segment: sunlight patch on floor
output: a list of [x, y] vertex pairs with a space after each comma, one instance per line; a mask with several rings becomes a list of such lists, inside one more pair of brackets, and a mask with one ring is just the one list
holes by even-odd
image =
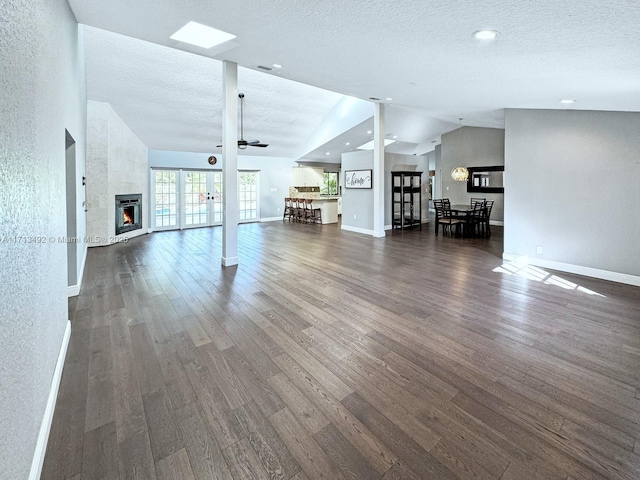
[[595, 295], [603, 297], [605, 296], [593, 291], [548, 272], [538, 267], [528, 264], [526, 257], [520, 257], [512, 261], [505, 263], [500, 266], [493, 269], [492, 272], [501, 273], [508, 275], [515, 275], [526, 279], [535, 281], [569, 290], [574, 290], [591, 295]]

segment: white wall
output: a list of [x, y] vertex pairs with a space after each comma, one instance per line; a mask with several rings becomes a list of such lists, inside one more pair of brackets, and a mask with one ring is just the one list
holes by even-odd
[[[436, 169], [436, 174], [441, 176], [438, 182], [441, 189], [440, 195], [434, 198], [449, 198], [453, 204], [466, 204], [470, 202], [470, 198], [480, 197], [495, 201], [492, 210], [491, 221], [503, 221], [504, 199], [506, 195], [480, 192], [467, 193], [466, 182], [456, 182], [451, 177], [451, 170], [458, 166], [472, 167], [504, 165], [504, 153], [505, 131], [501, 129], [472, 127], [464, 127], [442, 135], [442, 142], [440, 152], [440, 161]], [[509, 186], [504, 186], [506, 191]]]
[[142, 194], [143, 210], [143, 228], [124, 233], [117, 237], [129, 238], [147, 233], [149, 223], [148, 206], [149, 202], [148, 171], [148, 149], [116, 113], [109, 103], [88, 101], [87, 132], [87, 234], [92, 237], [103, 239], [105, 241], [94, 241], [88, 246], [99, 246], [114, 243], [115, 231], [115, 196], [122, 194]]
[[86, 101], [82, 50], [77, 24], [65, 0], [0, 0], [1, 21], [0, 26], [0, 111], [2, 115], [0, 126], [0, 238], [44, 239], [43, 243], [3, 241], [0, 259], [0, 397], [0, 479], [12, 480], [28, 478], [59, 352], [67, 323], [67, 245], [48, 239], [66, 236], [65, 128], [76, 141], [76, 169], [80, 175], [84, 170]]
[[342, 170], [340, 182], [343, 186], [342, 193], [342, 228], [351, 229], [355, 229], [356, 231], [373, 232], [373, 189], [351, 189], [345, 187], [344, 176], [348, 170], [356, 170], [373, 169], [373, 151], [354, 151], [342, 154]]
[[[571, 266], [587, 267], [598, 270], [640, 276], [640, 256], [637, 248], [640, 231], [640, 190], [637, 185], [640, 174], [640, 113], [542, 110], [507, 110], [505, 147], [506, 191], [504, 249], [507, 254], [529, 255], [533, 262], [557, 262], [556, 268], [570, 270]], [[536, 254], [536, 246], [543, 246], [543, 254]], [[596, 272], [586, 273], [599, 277]]]
[[[260, 170], [260, 218], [266, 219], [276, 217], [282, 217], [283, 213], [284, 198], [288, 196], [289, 188], [293, 183], [293, 167], [297, 165], [292, 158], [238, 155], [238, 169], [243, 170]], [[148, 164], [150, 168], [195, 169], [206, 171], [221, 170], [222, 158], [221, 154], [217, 154], [218, 164], [211, 167], [206, 161], [211, 154], [203, 153], [168, 151], [151, 149], [148, 153]]]

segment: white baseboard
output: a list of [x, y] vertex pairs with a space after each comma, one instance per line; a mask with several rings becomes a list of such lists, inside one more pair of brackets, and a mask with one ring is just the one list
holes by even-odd
[[516, 261], [544, 268], [601, 279], [636, 286], [640, 286], [640, 276], [636, 276], [632, 275], [576, 265], [548, 260], [533, 258], [527, 255], [519, 255], [503, 252], [503, 259], [510, 261]]
[[222, 262], [222, 266], [226, 267], [229, 266], [238, 265], [238, 257], [236, 256], [234, 257], [222, 257], [221, 262]]
[[277, 217], [269, 217], [261, 218], [260, 221], [261, 223], [266, 222], [276, 221], [281, 220], [284, 218], [280, 216]]
[[504, 226], [504, 222], [502, 221], [498, 221], [490, 220], [490, 225], [500, 226]]
[[44, 460], [56, 402], [59, 389], [71, 332], [71, 326], [70, 321], [67, 321], [66, 327], [53, 376], [50, 390], [46, 406], [39, 433], [29, 476], [29, 480], [36, 480], [40, 479]]
[[85, 243], [84, 253], [78, 278], [76, 285], [68, 286], [67, 289], [67, 295], [69, 299], [69, 297], [78, 296], [81, 288], [84, 271], [88, 252], [88, 248]]
[[77, 296], [79, 295], [80, 287], [79, 283], [75, 285], [72, 285], [67, 287], [67, 296], [68, 298], [72, 297]]
[[340, 229], [356, 233], [373, 236], [373, 237], [380, 238], [385, 236], [384, 231], [384, 229], [382, 232], [378, 233], [371, 229], [366, 229], [342, 224]]

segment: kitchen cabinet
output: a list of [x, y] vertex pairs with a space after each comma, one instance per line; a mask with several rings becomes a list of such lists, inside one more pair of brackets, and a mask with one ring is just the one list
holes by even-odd
[[293, 186], [322, 186], [323, 180], [324, 169], [320, 167], [293, 167]]

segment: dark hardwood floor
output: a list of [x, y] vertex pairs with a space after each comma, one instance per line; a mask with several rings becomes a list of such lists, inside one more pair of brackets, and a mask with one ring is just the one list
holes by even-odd
[[435, 237], [432, 226], [421, 231], [390, 232], [383, 240], [341, 231], [336, 226], [273, 222], [239, 226], [240, 266], [221, 269], [221, 228], [155, 233], [114, 246], [90, 249], [81, 296], [69, 300], [72, 332], [42, 476], [46, 480], [147, 479], [504, 479], [639, 479], [640, 475], [640, 288], [502, 263], [502, 230], [496, 227], [491, 241]]

